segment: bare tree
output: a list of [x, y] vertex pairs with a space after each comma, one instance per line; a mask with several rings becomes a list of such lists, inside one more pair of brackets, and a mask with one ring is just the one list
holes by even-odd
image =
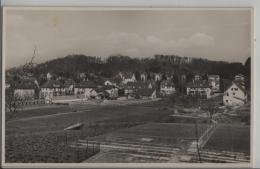
[[15, 87], [11, 86], [10, 88], [6, 89], [5, 96], [5, 106], [7, 110], [7, 112], [9, 113], [5, 114], [9, 116], [6, 116], [6, 121], [8, 121], [12, 119], [17, 113], [18, 112], [17, 109], [21, 106], [17, 103], [22, 100], [20, 98], [17, 94], [14, 93], [15, 89]]

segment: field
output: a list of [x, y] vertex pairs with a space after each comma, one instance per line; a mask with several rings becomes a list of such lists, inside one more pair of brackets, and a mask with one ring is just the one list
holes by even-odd
[[[181, 101], [175, 99], [174, 105], [171, 98], [161, 100], [140, 102], [136, 100], [124, 101], [110, 101], [99, 103], [84, 103], [76, 102], [66, 105], [51, 105], [51, 107], [42, 107], [25, 109], [17, 113], [15, 117], [6, 123], [6, 162], [83, 162], [112, 162], [116, 160], [120, 162], [179, 162], [181, 157], [186, 154], [191, 142], [195, 140], [195, 123], [194, 119], [184, 117], [187, 116], [199, 117], [198, 122], [198, 137], [202, 134], [209, 125], [209, 120], [205, 111], [199, 109], [196, 105], [191, 107], [192, 102], [188, 105], [177, 103]], [[222, 127], [226, 125], [221, 125], [206, 145], [203, 150], [208, 151], [235, 151], [249, 153], [249, 138], [248, 129], [241, 127], [240, 115], [235, 115], [237, 127]], [[83, 129], [76, 131], [65, 131], [64, 128], [79, 122], [84, 124]], [[89, 142], [93, 141], [101, 145], [96, 147], [93, 142], [93, 148], [91, 148]], [[248, 107], [242, 108], [241, 112], [248, 114]], [[224, 113], [230, 114], [228, 111], [236, 112], [236, 110], [229, 110]], [[219, 102], [215, 97], [211, 102]], [[171, 116], [176, 114], [179, 116]], [[202, 103], [207, 105], [207, 102]]]
[[249, 126], [231, 125], [224, 124], [219, 126], [208, 142], [205, 146], [204, 149], [208, 150], [221, 151], [240, 152], [250, 155], [250, 128]]
[[[98, 140], [102, 143], [101, 150], [103, 147], [103, 151], [86, 161], [87, 162], [97, 162], [102, 163], [106, 162], [108, 163], [116, 161], [119, 162], [169, 162], [173, 160], [177, 162], [179, 157], [188, 149], [192, 141], [196, 140], [195, 129], [194, 124], [174, 123], [148, 123], [141, 125], [135, 126], [127, 129], [123, 129], [113, 132], [92, 138], [90, 139]], [[206, 129], [207, 129], [208, 125], [204, 124], [198, 126], [198, 136], [199, 138]]]
[[[57, 145], [57, 136], [62, 135], [70, 135], [72, 132], [65, 132], [63, 129], [75, 123], [80, 122], [84, 124], [83, 129], [76, 134], [74, 141], [75, 139], [91, 137], [107, 133], [116, 130], [114, 129], [126, 128], [140, 124], [156, 121], [159, 117], [166, 116], [172, 113], [170, 110], [161, 111], [158, 105], [162, 105], [161, 101], [140, 104], [136, 105], [114, 106], [109, 105], [105, 106], [100, 106], [78, 105], [66, 106], [58, 107], [54, 110], [44, 108], [39, 111], [37, 109], [33, 110], [25, 110], [21, 113], [26, 117], [18, 116], [6, 124], [6, 162], [20, 162], [18, 161], [29, 162], [33, 161], [40, 162], [48, 162], [53, 161], [62, 162], [66, 160], [62, 159], [47, 159], [43, 157], [53, 154], [53, 150]], [[30, 154], [40, 154], [44, 152], [46, 153], [39, 158], [35, 156], [31, 156]], [[38, 112], [44, 112], [44, 111], [48, 112], [46, 116]]]

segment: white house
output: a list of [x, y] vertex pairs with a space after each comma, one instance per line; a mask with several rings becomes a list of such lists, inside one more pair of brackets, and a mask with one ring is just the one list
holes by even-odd
[[84, 98], [89, 98], [87, 99], [94, 98], [97, 96], [97, 92], [92, 88], [85, 88], [84, 91], [83, 96], [84, 94]]
[[240, 83], [236, 81], [233, 81], [231, 86], [224, 92], [223, 99], [223, 104], [226, 105], [232, 106], [235, 105], [242, 105], [246, 103], [247, 101], [247, 93], [244, 86]]
[[200, 80], [193, 80], [193, 81], [187, 84], [186, 89], [186, 94], [190, 96], [193, 96], [205, 98], [210, 98], [212, 90], [211, 89], [207, 82]]
[[80, 83], [75, 85], [74, 90], [74, 94], [77, 95], [85, 95], [86, 91], [90, 91], [91, 89], [95, 89], [97, 88], [97, 84], [95, 82], [91, 81], [84, 81]]
[[176, 92], [174, 84], [171, 80], [164, 80], [166, 81], [162, 81], [160, 85], [160, 93], [164, 96], [170, 95]]
[[40, 96], [41, 98], [45, 98], [47, 100], [51, 100], [54, 98], [52, 97], [58, 96], [62, 96], [66, 94], [66, 89], [64, 85], [59, 81], [55, 80], [50, 80], [46, 82], [40, 87]]
[[134, 73], [127, 73], [123, 74], [123, 79], [122, 83], [125, 84], [127, 84], [129, 82], [136, 82], [137, 81]]
[[218, 75], [208, 75], [208, 81], [210, 88], [211, 86], [212, 92], [220, 92], [220, 76]]
[[108, 80], [105, 80], [104, 85], [107, 86], [117, 86], [117, 83], [114, 81], [110, 79], [106, 79]]

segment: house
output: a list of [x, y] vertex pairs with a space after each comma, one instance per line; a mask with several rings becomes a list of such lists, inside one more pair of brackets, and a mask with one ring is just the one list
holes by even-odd
[[97, 88], [97, 84], [93, 81], [83, 81], [83, 82], [76, 84], [74, 88], [74, 94], [77, 95], [85, 95], [86, 91], [89, 91], [91, 89], [95, 89]]
[[65, 90], [65, 94], [68, 95], [73, 95], [74, 93], [74, 87], [76, 83], [73, 79], [66, 79], [64, 83]]
[[139, 89], [150, 89], [155, 88], [155, 84], [154, 82], [149, 80], [150, 81], [142, 82], [143, 81], [137, 82], [128, 82], [128, 83], [121, 86], [121, 88], [125, 89], [124, 90], [125, 95], [137, 93], [135, 92]]
[[156, 91], [155, 89], [150, 89], [146, 88], [146, 89], [144, 88], [142, 89], [137, 89], [136, 94], [136, 96], [141, 98], [142, 99], [153, 99], [157, 98]]
[[245, 89], [245, 86], [241, 83], [240, 83], [236, 80], [232, 82], [231, 86], [227, 88], [228, 89], [224, 92], [223, 99], [223, 104], [226, 105], [232, 106], [237, 105], [242, 105], [246, 103], [247, 103], [247, 93]]
[[122, 76], [123, 81], [122, 82], [123, 84], [127, 84], [129, 82], [136, 82], [137, 81], [134, 73], [124, 73]]
[[114, 86], [110, 85], [106, 85], [108, 86], [104, 86], [102, 89], [108, 94], [108, 98], [112, 99], [116, 99], [118, 96], [118, 88]]
[[186, 94], [189, 96], [194, 96], [204, 98], [209, 98], [211, 96], [211, 92], [212, 92], [210, 87], [207, 82], [208, 81], [202, 80], [193, 80], [193, 81], [187, 84], [186, 87]]
[[66, 89], [64, 85], [59, 81], [55, 80], [50, 80], [46, 82], [40, 87], [40, 97], [43, 98], [48, 99], [46, 100], [51, 100], [54, 98], [52, 97], [59, 96], [64, 96], [66, 93]]
[[117, 86], [117, 83], [112, 79], [104, 79], [104, 85], [107, 86]]
[[220, 76], [218, 75], [208, 75], [208, 81], [209, 85], [211, 88], [212, 92], [214, 92], [215, 93], [220, 92]]
[[23, 81], [15, 85], [14, 94], [15, 97], [17, 97], [17, 99], [26, 100], [32, 100], [36, 98], [37, 97], [36, 94], [37, 92], [36, 91], [38, 88], [37, 84], [35, 82], [27, 80], [28, 81]]
[[164, 96], [170, 95], [175, 93], [176, 92], [174, 83], [170, 80], [165, 80], [161, 82], [160, 87], [160, 93]]
[[84, 94], [84, 98], [91, 99], [92, 98], [96, 98], [98, 94], [96, 90], [93, 88], [85, 88], [84, 91], [83, 96]]

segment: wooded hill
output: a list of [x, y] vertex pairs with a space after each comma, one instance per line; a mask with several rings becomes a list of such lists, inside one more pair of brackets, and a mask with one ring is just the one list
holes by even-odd
[[[232, 63], [221, 61], [213, 61], [204, 59], [196, 58], [191, 58], [183, 57], [172, 55], [156, 55], [152, 58], [132, 58], [128, 56], [123, 56], [119, 55], [115, 56], [111, 56], [103, 60], [99, 57], [88, 56], [82, 55], [70, 55], [65, 57], [51, 60], [44, 63], [39, 64], [35, 66], [32, 70], [34, 77], [41, 78], [49, 72], [59, 77], [69, 78], [73, 79], [77, 81], [79, 77], [79, 74], [84, 72], [87, 76], [91, 74], [94, 74], [100, 77], [105, 77], [107, 78], [112, 77], [119, 72], [134, 72], [138, 74], [142, 72], [167, 73], [171, 73], [176, 76], [180, 76], [181, 74], [185, 74], [187, 78], [187, 82], [191, 80], [194, 74], [202, 74], [200, 75], [213, 74], [220, 75], [221, 78], [233, 80], [234, 76], [241, 73], [250, 78], [250, 58], [248, 58], [245, 64], [237, 62], [232, 62]], [[19, 70], [19, 68], [12, 69], [8, 70], [10, 74], [15, 71]]]

